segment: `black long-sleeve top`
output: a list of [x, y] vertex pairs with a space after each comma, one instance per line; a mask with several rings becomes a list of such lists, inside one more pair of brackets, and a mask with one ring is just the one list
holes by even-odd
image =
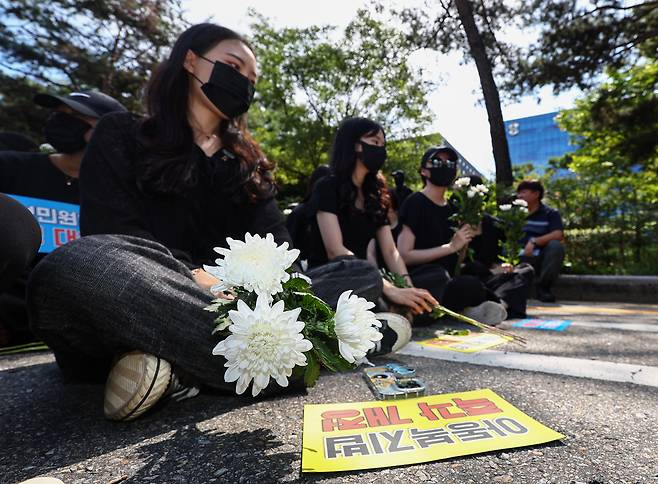
[[243, 239], [246, 232], [261, 234], [272, 233], [277, 243], [290, 242], [284, 219], [273, 198], [254, 203], [234, 201], [235, 187], [229, 187], [223, 181], [229, 180], [238, 168], [239, 161], [226, 156], [223, 150], [208, 158], [201, 149], [197, 150], [199, 169], [198, 184], [183, 194], [151, 194], [139, 188], [136, 175], [136, 161], [140, 153], [137, 137], [138, 117], [130, 113], [112, 113], [102, 118], [96, 127], [83, 159], [80, 174], [81, 204], [81, 235], [104, 234], [121, 234], [135, 236], [160, 242], [189, 267], [198, 267], [202, 264], [212, 264], [217, 257], [213, 247], [227, 247], [226, 238]]

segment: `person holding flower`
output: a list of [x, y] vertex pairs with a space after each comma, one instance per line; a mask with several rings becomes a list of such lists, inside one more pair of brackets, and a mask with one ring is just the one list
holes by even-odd
[[523, 247], [522, 261], [533, 264], [537, 276], [536, 295], [539, 300], [545, 302], [555, 302], [555, 297], [551, 291], [552, 286], [558, 277], [565, 257], [565, 251], [562, 243], [564, 239], [564, 228], [559, 211], [549, 207], [542, 203], [544, 192], [543, 186], [539, 180], [523, 180], [517, 187], [517, 197], [527, 203], [528, 213], [526, 223], [523, 229], [524, 234], [522, 239]]
[[[389, 269], [403, 275], [411, 285], [406, 266], [395, 245], [387, 215], [390, 203], [386, 182], [380, 171], [386, 159], [385, 136], [383, 128], [376, 122], [363, 118], [349, 118], [342, 123], [336, 133], [332, 149], [330, 165], [333, 173], [318, 183], [311, 198], [312, 209], [315, 214], [315, 222], [313, 226], [308, 273], [313, 280], [314, 275], [342, 266], [348, 267], [353, 277], [358, 277], [358, 270], [349, 266], [356, 261], [366, 260], [369, 241], [375, 237]], [[437, 303], [428, 291], [414, 287], [398, 288], [388, 281], [383, 281], [382, 295], [389, 303], [407, 308], [414, 314], [429, 313]]]
[[[246, 128], [246, 113], [253, 99], [258, 72], [255, 54], [245, 39], [231, 30], [208, 22], [190, 27], [177, 39], [167, 60], [154, 71], [146, 92], [147, 117], [115, 112], [99, 120], [81, 166], [81, 229], [83, 237], [51, 253], [36, 268], [29, 282], [28, 300], [32, 329], [49, 345], [65, 375], [96, 380], [106, 379], [104, 413], [111, 420], [127, 420], [137, 417], [167, 395], [179, 399], [196, 395], [199, 386], [232, 391], [233, 387], [225, 377], [227, 359], [211, 354], [220, 337], [211, 335], [214, 317], [205, 309], [213, 298], [229, 298], [219, 290], [225, 283], [202, 268], [215, 259], [213, 247], [226, 247], [230, 239], [243, 239], [247, 233], [265, 236], [267, 244], [281, 247], [286, 268], [299, 254], [285, 251], [289, 241], [283, 217], [276, 205], [272, 166]], [[340, 268], [312, 280], [318, 290], [329, 284], [337, 299], [347, 289], [369, 300], [377, 299], [382, 284], [378, 272], [364, 262], [357, 278], [348, 279]], [[273, 263], [262, 260], [261, 272], [267, 272]], [[245, 259], [257, 264], [258, 254], [250, 253]], [[259, 391], [264, 377], [258, 376]]]
[[489, 324], [497, 324], [504, 320], [507, 315], [504, 307], [496, 296], [484, 286], [478, 278], [469, 275], [453, 277], [457, 261], [457, 253], [465, 247], [475, 236], [478, 228], [466, 223], [459, 227], [454, 227], [453, 216], [457, 210], [446, 198], [446, 192], [455, 180], [457, 173], [457, 153], [449, 146], [433, 146], [426, 151], [421, 158], [420, 173], [424, 183], [424, 188], [408, 197], [400, 211], [400, 220], [402, 230], [398, 238], [398, 248], [405, 262], [410, 268], [410, 276], [416, 286], [425, 288], [447, 308], [462, 313], [470, 318]]

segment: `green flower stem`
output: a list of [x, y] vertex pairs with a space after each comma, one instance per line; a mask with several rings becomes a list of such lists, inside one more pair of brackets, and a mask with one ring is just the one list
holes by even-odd
[[450, 310], [438, 304], [432, 311], [432, 316], [436, 319], [446, 315], [458, 320], [477, 327], [487, 332], [498, 335], [508, 340], [523, 345], [527, 344], [525, 338], [513, 334], [495, 327], [482, 323], [458, 313]]

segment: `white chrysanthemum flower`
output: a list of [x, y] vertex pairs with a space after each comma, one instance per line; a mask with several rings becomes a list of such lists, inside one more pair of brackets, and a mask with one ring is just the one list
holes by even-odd
[[527, 207], [528, 205], [526, 201], [522, 199], [516, 199], [511, 203], [516, 206]]
[[454, 182], [454, 185], [461, 188], [462, 187], [469, 186], [470, 184], [470, 178], [468, 177], [461, 177]]
[[271, 296], [282, 291], [282, 284], [290, 280], [290, 275], [286, 271], [298, 257], [300, 252], [296, 249], [288, 250], [288, 243], [277, 246], [272, 234], [267, 234], [265, 238], [247, 233], [244, 241], [226, 238], [229, 248], [215, 247], [215, 251], [225, 257], [216, 259], [217, 266], [204, 266], [205, 270], [219, 279], [220, 283], [211, 288], [212, 292], [223, 291], [235, 287], [242, 287], [259, 295]]
[[475, 189], [481, 193], [484, 194], [488, 193], [489, 191], [488, 187], [487, 187], [483, 184], [479, 184], [475, 186]]
[[529, 211], [528, 209], [524, 207], [521, 207], [518, 209], [524, 213], [528, 213]]
[[381, 322], [377, 320], [374, 313], [370, 310], [376, 305], [356, 295], [351, 295], [352, 290], [348, 290], [342, 293], [339, 298], [335, 315], [335, 330], [339, 343], [339, 350], [342, 357], [350, 363], [358, 362], [364, 358], [368, 350], [375, 347], [375, 342], [381, 340], [383, 335], [377, 328], [381, 326]]
[[228, 327], [231, 334], [213, 348], [212, 355], [222, 355], [227, 359], [224, 379], [227, 383], [237, 381], [236, 392], [242, 394], [253, 379], [252, 395], [257, 396], [268, 384], [271, 377], [281, 386], [286, 387], [294, 366], [306, 366], [307, 360], [304, 353], [312, 349], [312, 343], [304, 338], [302, 332], [305, 323], [297, 320], [302, 308], [284, 312], [284, 301], [279, 301], [271, 307], [266, 297], [258, 296], [255, 309], [253, 311], [240, 299], [237, 304], [237, 310], [228, 311], [232, 324]]
[[511, 204], [502, 204], [504, 205], [500, 205], [499, 208], [502, 211], [507, 211], [511, 210], [512, 206]]
[[473, 188], [469, 188], [467, 192], [467, 193], [468, 198], [473, 198], [476, 194], [479, 195], [480, 193]]

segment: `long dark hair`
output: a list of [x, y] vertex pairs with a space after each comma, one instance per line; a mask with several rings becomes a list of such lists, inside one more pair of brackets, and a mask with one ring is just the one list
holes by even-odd
[[[373, 135], [384, 131], [381, 125], [369, 119], [356, 117], [344, 120], [338, 129], [334, 140], [330, 160], [330, 165], [334, 174], [337, 178], [338, 182], [339, 209], [352, 212], [355, 208], [355, 202], [357, 195], [357, 188], [352, 181], [352, 175], [355, 168], [358, 154], [355, 150], [355, 145], [363, 135]], [[390, 198], [385, 178], [379, 173], [367, 173], [365, 177], [361, 188], [364, 196], [364, 211], [368, 217], [379, 224], [386, 220], [388, 209], [390, 205]]]
[[[183, 66], [188, 50], [202, 56], [223, 40], [238, 40], [251, 49], [249, 43], [239, 34], [227, 28], [210, 23], [202, 23], [191, 27], [181, 34], [175, 43], [168, 58], [158, 66], [152, 75], [146, 90], [146, 102], [148, 115], [140, 124], [138, 134], [140, 154], [136, 169], [138, 185], [146, 192], [183, 194], [198, 183], [198, 150], [195, 146], [193, 132], [187, 118], [190, 76]], [[275, 187], [271, 174], [272, 166], [247, 130], [246, 115], [220, 123], [218, 133], [223, 147], [236, 155], [240, 161], [238, 173], [232, 180], [233, 188], [238, 197], [254, 202], [274, 195]]]

